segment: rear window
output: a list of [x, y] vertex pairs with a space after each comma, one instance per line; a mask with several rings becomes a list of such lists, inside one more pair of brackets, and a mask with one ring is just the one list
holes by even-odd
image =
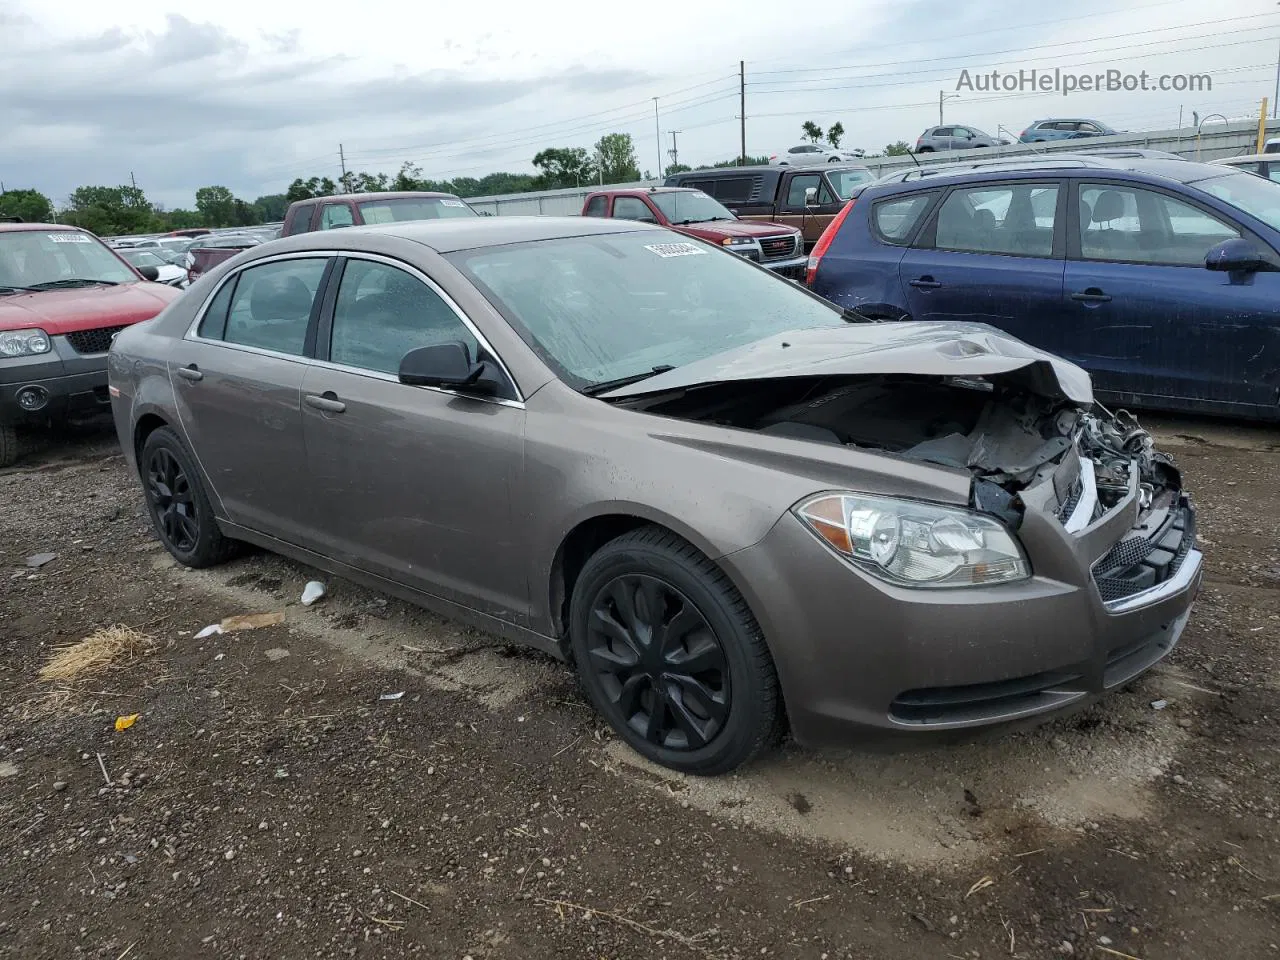
[[474, 217], [479, 215], [461, 199], [449, 197], [437, 198], [408, 198], [364, 201], [358, 204], [364, 223], [368, 225], [404, 221], [411, 221], [458, 217]]
[[751, 198], [753, 191], [754, 177], [732, 177], [715, 181], [715, 190], [713, 195], [717, 200], [732, 202], [746, 202]]
[[875, 230], [883, 240], [891, 243], [904, 244], [937, 193], [930, 192], [882, 201], [873, 207], [872, 220]]

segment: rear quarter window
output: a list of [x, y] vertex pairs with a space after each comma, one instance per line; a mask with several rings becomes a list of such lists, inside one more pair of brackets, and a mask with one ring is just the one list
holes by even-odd
[[936, 191], [882, 200], [874, 205], [871, 214], [871, 221], [874, 232], [886, 243], [905, 245], [916, 226], [936, 195]]

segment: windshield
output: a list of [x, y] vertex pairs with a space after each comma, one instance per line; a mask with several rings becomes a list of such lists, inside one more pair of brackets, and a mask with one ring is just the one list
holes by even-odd
[[476, 213], [460, 199], [444, 197], [440, 198], [409, 198], [366, 201], [358, 204], [365, 224], [374, 224], [456, 217], [476, 217]]
[[1262, 221], [1275, 229], [1280, 230], [1280, 184], [1247, 172], [1241, 172], [1196, 182], [1193, 185], [1232, 206]]
[[682, 191], [668, 193], [656, 192], [650, 194], [650, 198], [671, 223], [678, 224], [737, 219], [733, 213], [717, 201], [702, 191]]
[[848, 200], [856, 187], [872, 182], [875, 178], [869, 169], [853, 169], [851, 170], [828, 171], [827, 176], [841, 200]]
[[155, 254], [147, 250], [135, 249], [128, 249], [120, 251], [123, 257], [135, 266], [163, 266], [166, 262]]
[[139, 278], [114, 253], [96, 238], [86, 232], [21, 230], [0, 232], [0, 287], [30, 287], [70, 280], [113, 283], [136, 282]]
[[569, 384], [579, 389], [651, 372], [656, 368], [681, 366], [785, 331], [843, 325], [840, 309], [732, 254], [698, 241], [672, 241], [669, 233], [643, 232], [569, 238], [456, 252], [448, 258], [471, 279], [537, 353]]

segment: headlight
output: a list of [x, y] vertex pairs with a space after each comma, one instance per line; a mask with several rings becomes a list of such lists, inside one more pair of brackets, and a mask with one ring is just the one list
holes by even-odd
[[1028, 579], [1031, 570], [1016, 540], [998, 520], [969, 510], [905, 500], [850, 494], [825, 494], [801, 503], [793, 511], [812, 532], [839, 555], [884, 580], [900, 586], [928, 588], [978, 586]]
[[42, 329], [24, 329], [22, 330], [0, 332], [0, 357], [13, 358], [48, 353], [51, 349], [51, 343], [49, 337]]
[[724, 246], [737, 246], [750, 245], [755, 243], [754, 239], [747, 237], [726, 237], [720, 242]]

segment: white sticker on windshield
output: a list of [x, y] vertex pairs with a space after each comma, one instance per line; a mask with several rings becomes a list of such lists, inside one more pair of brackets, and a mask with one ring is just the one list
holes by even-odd
[[92, 241], [88, 235], [77, 232], [64, 232], [60, 233], [46, 235], [50, 241], [56, 243], [91, 243]]
[[706, 251], [692, 243], [682, 242], [645, 245], [645, 249], [665, 258], [695, 255], [704, 255]]
[[442, 206], [455, 207], [464, 207], [465, 205], [461, 200], [449, 199], [442, 199], [440, 202]]

